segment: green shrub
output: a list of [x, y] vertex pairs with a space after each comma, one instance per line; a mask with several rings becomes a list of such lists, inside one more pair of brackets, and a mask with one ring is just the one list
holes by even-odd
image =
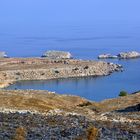
[[88, 101], [86, 102], [84, 102], [78, 105], [80, 107], [88, 106], [92, 105], [92, 103]]
[[127, 96], [129, 94], [125, 91], [121, 91], [119, 95], [120, 96]]

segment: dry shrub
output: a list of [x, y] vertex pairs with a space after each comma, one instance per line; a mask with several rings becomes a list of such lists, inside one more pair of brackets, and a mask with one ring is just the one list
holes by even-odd
[[16, 130], [16, 132], [14, 140], [26, 140], [26, 129], [23, 127], [18, 127]]
[[87, 134], [87, 140], [97, 140], [98, 134], [98, 129], [94, 127], [90, 127], [89, 129], [88, 127]]

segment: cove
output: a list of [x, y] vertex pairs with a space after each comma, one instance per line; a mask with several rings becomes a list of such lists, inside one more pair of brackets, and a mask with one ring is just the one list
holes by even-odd
[[90, 100], [96, 101], [100, 101], [106, 99], [118, 97], [119, 91], [124, 90], [130, 93], [134, 92], [139, 90], [140, 77], [139, 73], [140, 65], [140, 59], [134, 59], [132, 60], [110, 60], [112, 61], [121, 64], [124, 68], [124, 72], [118, 72], [113, 74], [109, 76], [98, 77], [74, 78], [62, 79], [34, 81], [19, 81], [12, 85], [6, 88], [7, 89], [13, 89], [11, 90], [18, 89], [26, 89], [43, 90], [47, 90], [55, 92], [61, 94], [66, 94], [80, 96]]

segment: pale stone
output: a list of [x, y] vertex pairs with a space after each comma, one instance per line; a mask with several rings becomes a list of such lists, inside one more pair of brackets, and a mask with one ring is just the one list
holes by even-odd
[[46, 57], [52, 59], [68, 59], [72, 58], [72, 56], [70, 52], [61, 51], [57, 51], [53, 50], [54, 51], [48, 51], [44, 53], [42, 57]]
[[140, 57], [140, 53], [135, 51], [131, 51], [133, 52], [122, 52], [118, 54], [118, 57], [121, 59], [125, 59], [136, 58]]
[[114, 59], [118, 58], [118, 56], [109, 54], [102, 54], [98, 56], [98, 59]]

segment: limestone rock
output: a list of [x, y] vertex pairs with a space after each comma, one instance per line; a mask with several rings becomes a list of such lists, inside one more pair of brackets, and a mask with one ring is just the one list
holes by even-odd
[[118, 57], [121, 59], [127, 59], [136, 58], [140, 57], [140, 53], [135, 51], [131, 51], [133, 52], [122, 52], [118, 54]]
[[135, 51], [130, 51], [132, 52], [122, 52], [117, 55], [106, 54], [102, 54], [98, 56], [98, 59], [129, 59], [136, 58], [140, 57], [140, 53]]
[[52, 59], [68, 59], [72, 58], [72, 56], [70, 52], [61, 51], [57, 51], [53, 50], [54, 51], [48, 51], [44, 53], [42, 57], [46, 57]]

